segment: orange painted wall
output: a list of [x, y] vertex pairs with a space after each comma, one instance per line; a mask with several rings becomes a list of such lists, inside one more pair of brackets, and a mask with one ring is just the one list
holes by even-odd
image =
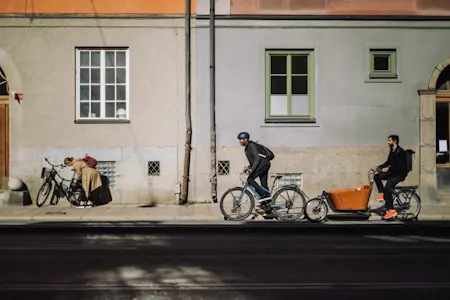
[[[33, 13], [38, 14], [185, 14], [185, 0], [0, 0], [0, 14], [21, 14], [25, 13], [29, 14]], [[197, 0], [192, 0], [192, 14], [196, 10], [195, 5]]]
[[450, 16], [450, 0], [231, 0], [231, 14], [248, 14], [263, 15], [267, 14], [282, 15], [380, 15], [425, 15]]

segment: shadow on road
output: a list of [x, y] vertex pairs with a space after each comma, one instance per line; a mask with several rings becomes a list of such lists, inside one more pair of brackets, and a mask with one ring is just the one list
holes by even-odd
[[[402, 231], [391, 226], [390, 233], [378, 225], [378, 230], [360, 232], [361, 226], [341, 226], [340, 231], [334, 226], [310, 226], [311, 231], [301, 230], [295, 231], [295, 227], [271, 226], [256, 226], [254, 222], [236, 226], [169, 226], [147, 226], [75, 227], [62, 224], [58, 227], [47, 227], [36, 225], [42, 231], [7, 233], [0, 234], [0, 299], [24, 299], [42, 297], [49, 299], [225, 299], [277, 299], [297, 297], [313, 297], [317, 299], [380, 299], [388, 294], [397, 299], [440, 299], [437, 294], [450, 292], [449, 258], [450, 237], [432, 229], [449, 227], [447, 223], [430, 223], [415, 227], [410, 224], [403, 227], [410, 229]], [[418, 233], [417, 228], [428, 228]]]

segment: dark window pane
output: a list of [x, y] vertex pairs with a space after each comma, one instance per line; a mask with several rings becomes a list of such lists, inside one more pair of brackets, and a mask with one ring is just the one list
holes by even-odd
[[295, 74], [307, 74], [308, 70], [308, 56], [304, 55], [295, 55], [297, 56], [292, 56], [292, 73]]
[[115, 100], [115, 86], [113, 85], [109, 85], [105, 87], [106, 91], [105, 92], [106, 96], [105, 94], [105, 100]]
[[98, 85], [91, 85], [91, 100], [100, 100], [100, 86]]
[[125, 83], [126, 81], [126, 69], [124, 68], [117, 68], [116, 71], [116, 83]]
[[89, 52], [83, 51], [84, 52], [80, 52], [80, 66], [83, 66], [88, 67], [90, 65]]
[[293, 76], [292, 79], [292, 94], [297, 95], [304, 95], [308, 94], [308, 77], [306, 76]]
[[93, 69], [95, 68], [91, 69], [91, 83], [99, 84], [100, 82], [100, 69], [98, 68]]
[[105, 63], [107, 67], [111, 67], [115, 66], [115, 52], [113, 51], [107, 51], [105, 54]]
[[377, 71], [389, 71], [389, 56], [387, 55], [375, 55], [374, 58], [374, 70]]
[[91, 102], [91, 110], [90, 117], [93, 118], [100, 118], [100, 103], [98, 102]]
[[112, 103], [106, 103], [106, 109], [105, 107], [106, 112], [106, 116], [107, 118], [111, 118], [115, 117], [116, 113], [115, 104], [115, 102], [110, 102]]
[[123, 85], [120, 85], [116, 86], [116, 100], [126, 100], [126, 87]]
[[80, 117], [83, 118], [89, 117], [90, 103], [88, 102], [82, 102], [84, 103], [80, 103]]
[[90, 89], [89, 85], [81, 85], [80, 88], [80, 100], [88, 100], [90, 99], [89, 95], [90, 91]]
[[437, 102], [436, 105], [436, 149], [438, 153], [439, 151], [439, 140], [444, 140], [449, 141], [450, 137], [449, 126], [449, 103], [447, 102]]
[[281, 95], [286, 95], [287, 93], [287, 77], [285, 76], [272, 76], [271, 79], [271, 94], [274, 95], [278, 94]]
[[116, 52], [116, 66], [118, 66], [125, 67], [126, 63], [126, 52], [124, 51], [120, 51]]
[[111, 83], [114, 84], [115, 82], [115, 69], [106, 69], [106, 83], [111, 84]]
[[271, 56], [271, 74], [287, 74], [287, 57], [284, 55], [275, 55]]
[[96, 52], [91, 52], [91, 67], [99, 67], [100, 65], [100, 52], [98, 51], [94, 51]]
[[83, 69], [80, 69], [80, 83], [89, 83], [90, 77], [89, 73], [90, 75], [89, 69], [85, 68], [81, 68]]

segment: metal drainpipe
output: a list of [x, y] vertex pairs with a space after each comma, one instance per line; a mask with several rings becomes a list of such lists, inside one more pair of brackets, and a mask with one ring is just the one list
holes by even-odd
[[210, 177], [211, 187], [211, 195], [213, 203], [217, 203], [217, 168], [216, 145], [216, 131], [215, 108], [215, 0], [210, 0], [210, 143], [211, 165], [211, 173]]
[[181, 205], [188, 203], [190, 165], [191, 157], [192, 128], [191, 111], [191, 0], [185, 0], [185, 94], [185, 106], [186, 128], [186, 135], [185, 152], [183, 178], [181, 197], [180, 196], [179, 203]]

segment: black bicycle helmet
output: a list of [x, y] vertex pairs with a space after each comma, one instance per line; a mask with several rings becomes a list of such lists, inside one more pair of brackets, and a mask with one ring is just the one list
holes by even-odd
[[237, 138], [240, 139], [249, 139], [250, 137], [249, 133], [245, 132], [242, 132], [238, 134]]

